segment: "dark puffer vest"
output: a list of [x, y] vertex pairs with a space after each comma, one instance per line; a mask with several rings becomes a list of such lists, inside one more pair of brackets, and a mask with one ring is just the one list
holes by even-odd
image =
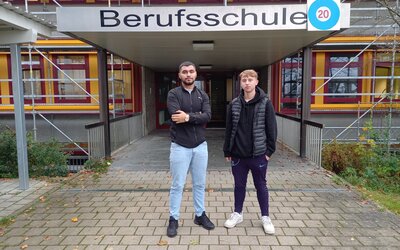
[[[253, 139], [254, 137], [253, 144], [253, 156], [263, 155], [266, 151], [266, 145], [265, 122], [265, 112], [266, 102], [268, 101], [267, 97], [263, 97], [260, 101], [256, 103], [255, 108], [256, 111], [254, 115], [253, 122]], [[237, 130], [241, 112], [242, 107], [241, 102], [239, 98], [235, 98], [232, 102], [232, 131], [230, 141], [230, 146], [229, 150], [231, 150]]]
[[247, 158], [256, 157], [262, 155], [266, 155], [270, 157], [275, 151], [276, 147], [277, 131], [277, 126], [274, 107], [263, 90], [256, 86], [256, 94], [254, 98], [246, 102], [244, 99], [244, 94], [243, 92], [229, 104], [227, 111], [226, 125], [224, 147], [224, 157], [230, 157]]

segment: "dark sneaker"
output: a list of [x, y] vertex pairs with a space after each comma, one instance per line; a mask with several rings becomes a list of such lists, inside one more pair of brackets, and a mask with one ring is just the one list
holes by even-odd
[[195, 216], [194, 223], [198, 225], [200, 225], [204, 228], [208, 230], [211, 230], [215, 228], [215, 226], [210, 220], [207, 216], [204, 211], [203, 211], [202, 215], [198, 217], [199, 216]]
[[170, 216], [168, 228], [167, 226], [167, 236], [170, 237], [175, 237], [177, 234], [178, 222], [179, 221], [173, 218], [175, 217]]

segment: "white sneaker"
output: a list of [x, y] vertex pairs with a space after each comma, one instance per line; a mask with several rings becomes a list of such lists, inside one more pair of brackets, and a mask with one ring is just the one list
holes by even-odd
[[232, 228], [236, 226], [238, 224], [242, 222], [243, 222], [243, 216], [241, 212], [240, 214], [236, 212], [235, 212], [231, 214], [228, 220], [225, 221], [224, 226], [227, 228]]
[[275, 233], [275, 229], [273, 223], [272, 225], [271, 219], [267, 216], [262, 216], [262, 220], [263, 228], [266, 234], [273, 234]]

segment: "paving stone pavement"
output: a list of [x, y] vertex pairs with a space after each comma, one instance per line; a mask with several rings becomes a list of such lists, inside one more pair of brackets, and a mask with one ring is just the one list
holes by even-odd
[[36, 180], [30, 180], [28, 190], [22, 191], [19, 187], [19, 179], [0, 179], [0, 219], [10, 216], [19, 212], [29, 207], [31, 203], [50, 192], [57, 186], [53, 183], [48, 183], [44, 181]]
[[357, 192], [334, 183], [329, 173], [302, 159], [280, 145], [269, 164], [268, 183], [270, 191], [270, 214], [276, 229], [276, 235], [267, 235], [263, 232], [259, 216], [259, 209], [256, 195], [250, 178], [244, 206], [244, 221], [235, 228], [227, 230], [222, 224], [232, 211], [233, 201], [233, 181], [229, 166], [224, 160], [221, 151], [223, 131], [214, 130], [209, 132], [209, 147], [210, 165], [207, 178], [206, 206], [207, 212], [216, 225], [215, 230], [207, 231], [193, 223], [193, 203], [191, 191], [191, 180], [189, 175], [183, 198], [178, 233], [175, 238], [168, 238], [166, 234], [170, 177], [168, 167], [169, 140], [167, 132], [159, 131], [151, 134], [116, 153], [110, 171], [99, 178], [95, 178], [91, 175], [81, 174], [67, 184], [54, 189], [39, 201], [32, 203], [28, 209], [16, 217], [15, 222], [6, 228], [0, 239], [0, 249], [144, 249], [148, 250], [159, 249], [217, 249], [238, 250], [249, 249], [400, 249], [400, 217], [381, 209], [372, 202], [363, 200]]

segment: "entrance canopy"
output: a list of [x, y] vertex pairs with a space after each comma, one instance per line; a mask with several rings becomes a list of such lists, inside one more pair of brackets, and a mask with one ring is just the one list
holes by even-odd
[[[307, 5], [303, 4], [284, 5], [221, 6], [203, 7], [117, 7], [113, 8], [91, 7], [57, 7], [57, 22], [59, 31], [86, 42], [96, 47], [104, 48], [113, 53], [157, 71], [174, 71], [181, 62], [187, 60], [192, 61], [206, 69], [219, 71], [230, 70], [239, 70], [250, 67], [254, 68], [268, 65], [293, 53], [304, 47], [311, 45], [327, 37], [333, 33], [350, 26], [350, 4], [341, 4], [340, 9], [328, 9], [326, 20], [313, 22], [325, 25], [322, 30], [309, 31], [311, 26], [307, 16]], [[327, 25], [335, 30], [325, 29]], [[337, 25], [329, 25], [336, 21]], [[334, 15], [339, 15], [335, 20]]]

